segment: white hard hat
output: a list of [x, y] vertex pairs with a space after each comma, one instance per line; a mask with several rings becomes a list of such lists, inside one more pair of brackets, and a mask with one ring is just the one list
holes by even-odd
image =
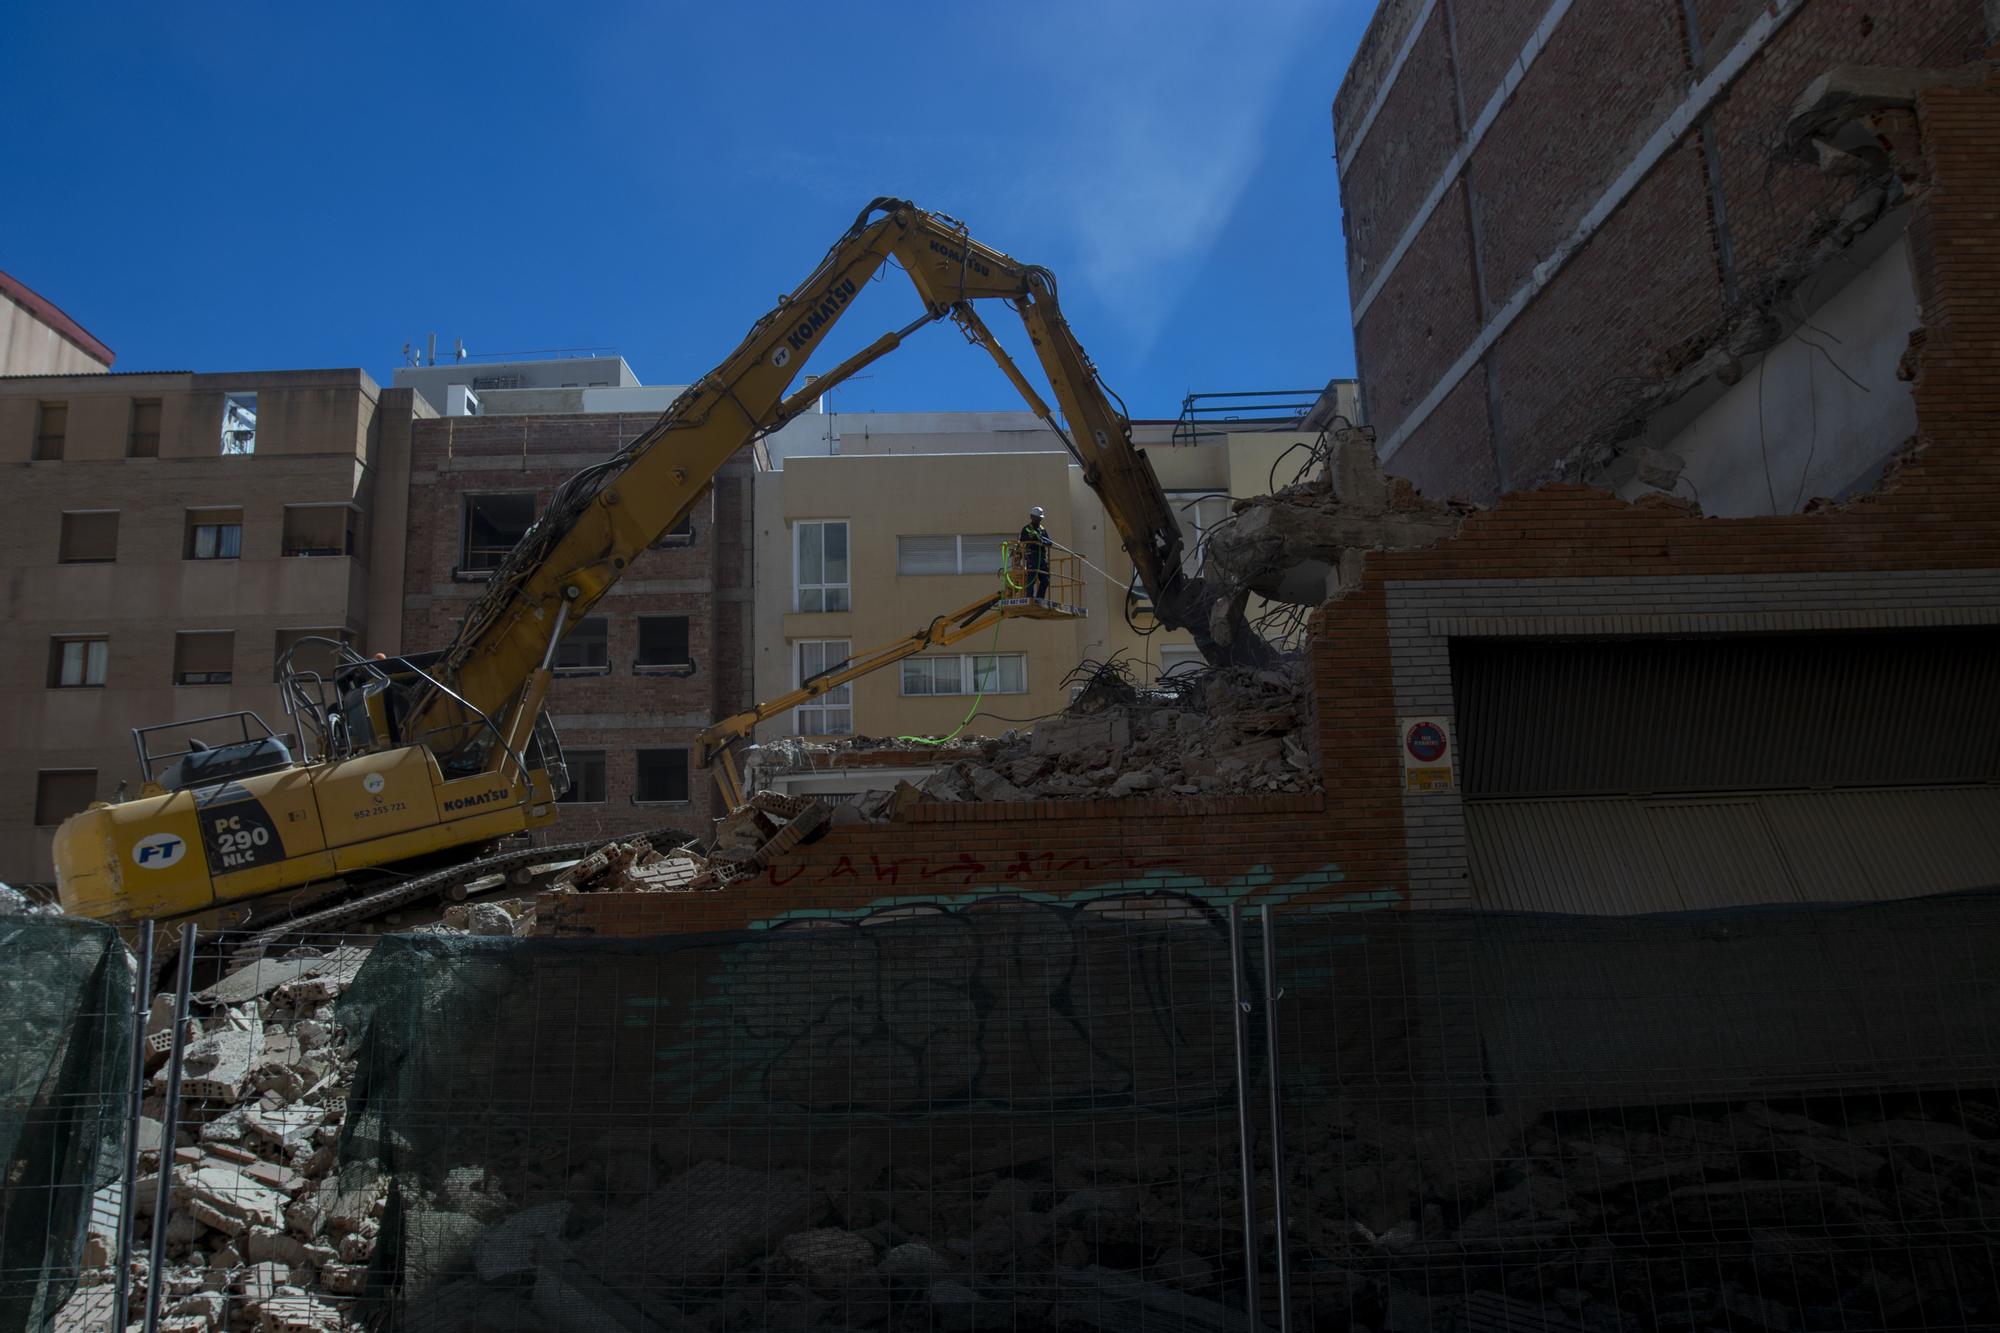
[[1030, 508], [1029, 513], [1032, 518], [1041, 518], [1045, 516], [1044, 510], [1041, 506], [1037, 505]]

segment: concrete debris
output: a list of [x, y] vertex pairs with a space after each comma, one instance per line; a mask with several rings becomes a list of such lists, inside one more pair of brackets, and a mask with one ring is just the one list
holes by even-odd
[[741, 807], [719, 820], [704, 853], [691, 845], [660, 851], [644, 837], [610, 842], [562, 871], [551, 883], [550, 892], [697, 892], [723, 889], [823, 831], [832, 820], [832, 807], [822, 801], [760, 791]]
[[1287, 486], [1272, 494], [1236, 502], [1231, 518], [1207, 534], [1204, 577], [1219, 584], [1281, 602], [1313, 608], [1350, 590], [1359, 580], [1364, 556], [1371, 551], [1421, 549], [1455, 536], [1470, 506], [1424, 499], [1406, 481], [1388, 478], [1382, 471], [1368, 431], [1346, 431], [1332, 442], [1331, 465], [1324, 474]]
[[1069, 713], [1040, 722], [1030, 733], [1011, 733], [979, 743], [974, 755], [944, 765], [918, 788], [924, 800], [953, 802], [1309, 791], [1318, 787], [1309, 722], [1312, 712], [1306, 663], [1302, 655], [1285, 658], [1273, 669], [1232, 667], [1179, 677], [1167, 689], [1143, 689], [1117, 664], [1096, 667]]
[[[187, 1047], [169, 1216], [164, 1225], [163, 1328], [188, 1333], [334, 1333], [356, 1327], [347, 1312], [362, 1289], [380, 1225], [380, 1189], [339, 1191], [332, 1142], [345, 1117], [345, 1096], [355, 1066], [330, 1008], [368, 956], [367, 946], [347, 946], [322, 955], [260, 960], [238, 968], [195, 996], [194, 1039]], [[141, 1125], [134, 1245], [142, 1255], [151, 1242], [166, 1079], [155, 1072]], [[117, 1327], [108, 1305], [115, 1290], [111, 1239], [87, 1236], [79, 1297], [90, 1291], [96, 1304], [70, 1302], [79, 1318], [89, 1310], [92, 1328]], [[173, 998], [156, 996], [146, 1031], [170, 1036]], [[135, 1282], [135, 1310], [144, 1299], [144, 1271]]]

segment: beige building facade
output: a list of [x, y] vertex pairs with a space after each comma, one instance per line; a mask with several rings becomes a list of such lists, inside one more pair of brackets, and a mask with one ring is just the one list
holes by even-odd
[[[382, 390], [359, 369], [291, 372], [46, 375], [0, 381], [0, 456], [12, 517], [0, 539], [0, 624], [0, 880], [34, 883], [51, 879], [50, 840], [60, 819], [141, 780], [132, 729], [246, 709], [279, 734], [289, 729], [275, 690], [276, 661], [298, 638], [342, 638], [367, 652], [399, 649], [411, 421], [433, 414], [409, 389]], [[173, 732], [171, 741], [240, 739], [237, 721]]]
[[58, 307], [13, 276], [0, 271], [0, 376], [97, 373], [107, 371], [116, 359], [113, 351]]
[[[830, 446], [776, 460], [755, 477], [756, 580], [755, 689], [759, 700], [776, 699], [825, 666], [923, 629], [934, 617], [965, 607], [1000, 587], [1000, 542], [1016, 539], [1032, 505], [1042, 506], [1053, 541], [1075, 553], [1076, 598], [1086, 614], [1071, 620], [1013, 619], [978, 637], [877, 672], [763, 723], [756, 738], [917, 735], [995, 735], [1063, 708], [1071, 674], [1083, 662], [1119, 659], [1144, 682], [1200, 658], [1189, 635], [1157, 626], [1142, 599], [1127, 599], [1134, 571], [1100, 502], [1056, 437], [1027, 414], [846, 414], [834, 418]], [[1229, 514], [1230, 500], [1265, 493], [1287, 452], [1317, 436], [1290, 423], [1214, 423], [1192, 431], [1173, 421], [1135, 422], [1134, 434], [1182, 517], [1189, 558], [1199, 566], [1201, 533]]]

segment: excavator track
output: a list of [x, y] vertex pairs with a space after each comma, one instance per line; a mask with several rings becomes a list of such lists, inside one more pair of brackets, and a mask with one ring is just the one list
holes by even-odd
[[[255, 958], [290, 935], [329, 933], [449, 891], [454, 884], [493, 874], [502, 874], [547, 861], [581, 858], [611, 839], [595, 838], [584, 841], [518, 849], [471, 860], [340, 901], [330, 906], [277, 922], [241, 942], [232, 953], [238, 961]], [[690, 840], [689, 835], [678, 829], [660, 829], [639, 835], [658, 848], [678, 847]]]

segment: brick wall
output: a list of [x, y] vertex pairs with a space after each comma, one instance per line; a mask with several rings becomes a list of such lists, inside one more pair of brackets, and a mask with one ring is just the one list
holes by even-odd
[[[1712, 338], [1730, 311], [1745, 308], [1870, 181], [1825, 173], [1780, 151], [1791, 104], [1814, 77], [1839, 64], [1952, 69], [1978, 57], [1992, 38], [1983, 0], [1805, 0], [1709, 107], [1427, 416], [1423, 406], [1501, 308], [1559, 253], [1565, 239], [1691, 90], [1772, 8], [1763, 0], [1435, 0], [1435, 4], [1384, 3], [1335, 100], [1335, 126], [1364, 407], [1385, 442], [1411, 421], [1388, 466], [1432, 492], [1487, 500], [1556, 475], [1585, 444], [1613, 433], [1641, 385], [1665, 379], [1690, 344]], [[1476, 144], [1456, 171], [1450, 155], [1476, 133]]]
[[[751, 465], [745, 453], [724, 468], [712, 494], [696, 505], [693, 542], [648, 550], [634, 560], [623, 579], [591, 613], [606, 620], [610, 669], [607, 673], [559, 675], [548, 704], [568, 753], [603, 751], [607, 788], [603, 803], [566, 805], [551, 834], [553, 840], [580, 839], [666, 827], [700, 835], [719, 810], [712, 779], [693, 765], [693, 737], [704, 725], [750, 704], [749, 598], [753, 564], [748, 555]], [[458, 566], [465, 497], [485, 493], [534, 492], [538, 513], [555, 487], [581, 467], [609, 455], [653, 424], [652, 415], [593, 415], [445, 418], [418, 423], [412, 439], [411, 504], [404, 596], [404, 643], [410, 652], [442, 647], [484, 584], [453, 577]], [[694, 673], [687, 676], [636, 673], [640, 617], [686, 615]], [[635, 804], [636, 752], [641, 749], [689, 749], [689, 800], [683, 803]]]
[[[1443, 590], [1461, 610], [1505, 603], [1556, 615], [1568, 606], [1604, 612], [1607, 586], [1622, 582], [1656, 608], [1695, 614], [1805, 604], [1825, 587], [1876, 606], [1967, 608], [1968, 599], [1992, 601], [2000, 548], [2000, 230], [2000, 77], [1982, 88], [1941, 88], [1925, 94], [1921, 106], [1929, 190], [1915, 203], [1912, 225], [1927, 324], [1913, 358], [1920, 433], [1882, 490], [1837, 509], [1774, 518], [1702, 519], [1681, 503], [1658, 498], [1631, 505], [1576, 484], [1517, 494], [1466, 519], [1457, 538], [1426, 550], [1370, 553], [1358, 588], [1315, 613], [1310, 627], [1316, 739], [1325, 795], [923, 806], [898, 823], [840, 826], [743, 886], [715, 895], [606, 894], [544, 899], [542, 928], [558, 934], [645, 934], [774, 924], [793, 918], [973, 904], [997, 894], [1057, 897], [1141, 895], [1151, 911], [1236, 898], [1350, 909], [1413, 901], [1412, 887], [1442, 903], [1464, 900], [1447, 882], [1463, 870], [1431, 846], [1435, 831], [1406, 816], [1398, 750], [1399, 650], [1391, 600], [1412, 601], [1415, 590]], [[1894, 592], [1862, 576], [1895, 573]]]

